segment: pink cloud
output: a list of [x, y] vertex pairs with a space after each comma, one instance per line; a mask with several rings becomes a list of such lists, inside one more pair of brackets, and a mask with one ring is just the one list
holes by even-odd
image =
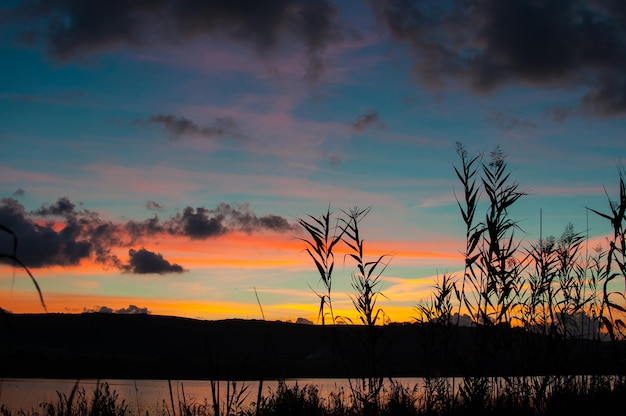
[[184, 200], [189, 194], [199, 190], [202, 182], [203, 174], [183, 169], [179, 169], [162, 165], [154, 165], [147, 168], [139, 168], [99, 162], [91, 165], [84, 165], [82, 169], [93, 174], [92, 184], [98, 189], [119, 196], [123, 193], [133, 193], [142, 194], [142, 199], [153, 195], [160, 196], [166, 194], [174, 200]]

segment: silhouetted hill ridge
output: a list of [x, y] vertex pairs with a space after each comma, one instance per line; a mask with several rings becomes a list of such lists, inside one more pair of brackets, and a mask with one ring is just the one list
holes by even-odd
[[359, 377], [368, 375], [365, 364], [367, 345], [364, 340], [375, 339], [375, 371], [380, 376], [409, 376], [483, 374], [489, 375], [576, 374], [607, 374], [624, 373], [625, 345], [583, 340], [554, 340], [528, 333], [518, 328], [444, 328], [433, 325], [397, 324], [377, 328], [369, 339], [365, 327], [348, 325], [326, 326], [238, 319], [208, 321], [168, 316], [85, 313], [81, 314], [4, 314], [0, 318], [0, 331], [2, 335], [0, 377], [171, 379], [252, 379], [328, 377]]

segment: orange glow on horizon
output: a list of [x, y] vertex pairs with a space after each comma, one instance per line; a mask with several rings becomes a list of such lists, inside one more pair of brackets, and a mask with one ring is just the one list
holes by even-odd
[[[318, 303], [282, 303], [262, 305], [262, 311], [257, 303], [234, 302], [169, 300], [116, 296], [79, 295], [62, 293], [47, 293], [44, 297], [48, 313], [73, 313], [94, 312], [103, 306], [115, 310], [124, 309], [132, 305], [142, 308], [147, 308], [150, 314], [156, 315], [175, 316], [206, 320], [237, 319], [262, 319], [288, 321], [295, 322], [297, 318], [304, 318], [314, 323], [318, 320]], [[40, 303], [36, 293], [23, 291], [10, 293], [6, 291], [0, 291], [0, 299], [4, 299], [0, 306], [13, 313], [46, 313]], [[381, 305], [386, 315], [394, 322], [412, 322], [413, 308], [403, 306]], [[360, 323], [354, 310], [348, 302], [337, 302], [337, 306], [334, 311], [335, 317], [347, 317], [355, 323]]]

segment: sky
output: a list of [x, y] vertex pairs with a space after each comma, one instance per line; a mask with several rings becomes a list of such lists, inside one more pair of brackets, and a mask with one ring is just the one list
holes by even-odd
[[[111, 311], [121, 313], [145, 312], [205, 319], [316, 320], [321, 286], [317, 270], [306, 252], [298, 219], [359, 207], [372, 209], [359, 225], [367, 259], [386, 255], [378, 303], [391, 321], [410, 321], [416, 304], [428, 297], [438, 275], [462, 276], [465, 229], [455, 198], [462, 189], [453, 170], [458, 164], [457, 141], [472, 155], [488, 156], [498, 146], [506, 154], [512, 180], [526, 193], [508, 212], [520, 226], [515, 235], [525, 246], [549, 234], [558, 236], [569, 222], [593, 244], [605, 244], [611, 225], [585, 207], [605, 212], [618, 191], [620, 166], [626, 156], [626, 3], [620, 0], [337, 1], [325, 0], [235, 0], [206, 2], [153, 0], [92, 2], [69, 0], [4, 1], [0, 7], [0, 222], [18, 235], [18, 256], [38, 280], [49, 312]], [[0, 264], [0, 307], [15, 312], [43, 312], [36, 290], [23, 269]], [[353, 317], [350, 280], [355, 268], [344, 246], [339, 246], [333, 284], [335, 313]], [[10, 234], [1, 233], [0, 252], [12, 252]]]

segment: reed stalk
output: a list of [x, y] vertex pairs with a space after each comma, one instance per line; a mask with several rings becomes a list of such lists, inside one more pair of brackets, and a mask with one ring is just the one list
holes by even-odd
[[610, 213], [605, 213], [589, 208], [589, 210], [610, 222], [613, 233], [609, 240], [609, 246], [602, 276], [603, 280], [602, 287], [602, 301], [600, 309], [600, 317], [612, 339], [616, 340], [626, 338], [626, 323], [617, 316], [626, 313], [626, 308], [612, 299], [618, 297], [622, 302], [626, 301], [626, 288], [620, 291], [613, 290], [610, 286], [615, 280], [622, 278], [626, 287], [626, 171], [623, 166], [619, 167], [619, 195], [617, 201], [612, 200], [607, 194]]
[[47, 312], [47, 309], [40, 286], [34, 276], [26, 265], [19, 259], [17, 255], [18, 241], [18, 236], [9, 228], [0, 223], [0, 230], [10, 235], [13, 241], [11, 253], [0, 253], [0, 260], [5, 259], [9, 261], [14, 265], [17, 265], [25, 271], [29, 277], [35, 288], [38, 294], [40, 303], [44, 310]]
[[[465, 146], [459, 142], [456, 142], [456, 151], [461, 161], [460, 168], [454, 167], [455, 172], [463, 187], [463, 199], [461, 200], [454, 194], [466, 228], [466, 245], [464, 253], [465, 261], [462, 285], [460, 293], [462, 300], [458, 307], [458, 316], [461, 316], [461, 304], [464, 304], [473, 321], [478, 323], [482, 314], [480, 296], [485, 290], [476, 269], [476, 263], [480, 255], [477, 248], [481, 239], [482, 229], [479, 224], [475, 224], [474, 219], [478, 202], [480, 198], [480, 187], [476, 185], [477, 175], [477, 166], [480, 155], [469, 157]], [[470, 291], [474, 297], [468, 296], [469, 286], [474, 290]], [[468, 291], [465, 290], [468, 285]]]
[[322, 283], [325, 289], [325, 293], [319, 293], [313, 290], [318, 297], [320, 301], [318, 316], [324, 326], [327, 313], [331, 316], [331, 323], [335, 323], [335, 318], [332, 303], [332, 289], [334, 265], [335, 258], [333, 250], [336, 244], [340, 242], [344, 231], [336, 225], [331, 224], [333, 214], [330, 210], [330, 205], [326, 213], [318, 217], [314, 217], [308, 214], [308, 219], [303, 218], [299, 218], [298, 222], [301, 226], [308, 234], [309, 238], [300, 238], [307, 246], [305, 250], [313, 261], [318, 271]]
[[370, 212], [371, 206], [364, 209], [354, 207], [347, 211], [343, 211], [344, 217], [339, 219], [342, 223], [342, 240], [349, 248], [348, 256], [356, 262], [357, 273], [352, 273], [352, 286], [356, 293], [351, 298], [359, 319], [366, 328], [366, 334], [363, 342], [367, 359], [366, 369], [368, 377], [352, 387], [353, 394], [363, 406], [377, 406], [382, 385], [382, 379], [378, 374], [376, 352], [380, 332], [376, 326], [379, 320], [384, 316], [384, 310], [376, 306], [379, 296], [385, 296], [380, 289], [381, 278], [389, 263], [385, 261], [389, 255], [382, 255], [374, 260], [366, 261], [364, 247], [364, 241], [360, 233], [360, 222]]

